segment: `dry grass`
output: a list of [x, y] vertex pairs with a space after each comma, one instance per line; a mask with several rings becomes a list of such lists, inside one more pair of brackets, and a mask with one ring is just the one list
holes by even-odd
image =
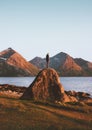
[[91, 130], [92, 128], [92, 110], [91, 112], [92, 106], [85, 105], [83, 106], [67, 104], [62, 104], [58, 105], [49, 103], [38, 102], [32, 101], [28, 101], [24, 100], [24, 101], [16, 99], [6, 98], [2, 98], [1, 96], [0, 101], [0, 129], [3, 130]]

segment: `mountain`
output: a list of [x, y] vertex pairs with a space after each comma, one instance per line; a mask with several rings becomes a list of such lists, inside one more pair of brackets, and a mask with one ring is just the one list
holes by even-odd
[[0, 76], [32, 76], [37, 75], [38, 71], [37, 67], [30, 63], [17, 52], [11, 48], [9, 48], [1, 52], [0, 53]]
[[60, 53], [52, 57], [50, 60], [51, 61], [50, 66], [57, 70], [58, 73], [63, 76], [74, 76], [81, 75], [82, 71], [82, 68], [77, 64], [76, 63], [73, 59], [72, 57], [65, 53], [61, 52]]
[[83, 70], [83, 75], [88, 76], [92, 76], [92, 63], [81, 58], [75, 58], [74, 61], [80, 66], [81, 66], [84, 71]]
[[[61, 76], [92, 76], [92, 62], [87, 61], [81, 58], [74, 58], [67, 54], [63, 52], [61, 52], [59, 53], [54, 56], [50, 58], [50, 61], [49, 66], [55, 69], [60, 75]], [[46, 67], [46, 59], [44, 58], [37, 57], [33, 59], [31, 61], [29, 61], [38, 67], [38, 68], [42, 69]]]
[[46, 63], [45, 59], [38, 57], [36, 57], [30, 61], [29, 62], [36, 66], [38, 66], [36, 67], [40, 69], [41, 67], [41, 69], [46, 67]]

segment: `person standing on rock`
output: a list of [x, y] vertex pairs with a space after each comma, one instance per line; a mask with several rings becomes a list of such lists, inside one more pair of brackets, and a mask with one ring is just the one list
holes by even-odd
[[50, 57], [49, 59], [49, 53], [47, 53], [46, 58], [46, 66], [48, 69], [49, 65], [49, 61]]

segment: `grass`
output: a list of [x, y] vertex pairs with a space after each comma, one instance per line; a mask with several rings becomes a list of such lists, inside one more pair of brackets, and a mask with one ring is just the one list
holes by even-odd
[[0, 100], [0, 130], [91, 130], [92, 128], [92, 110], [91, 112], [92, 106], [85, 105], [81, 106], [77, 104], [78, 105], [72, 104], [55, 104], [44, 102], [31, 101], [8, 98], [1, 97]]

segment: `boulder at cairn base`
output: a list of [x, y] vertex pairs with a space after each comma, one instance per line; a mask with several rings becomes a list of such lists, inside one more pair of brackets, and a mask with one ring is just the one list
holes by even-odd
[[53, 101], [62, 101], [65, 95], [64, 89], [61, 83], [60, 84], [60, 80], [59, 77], [57, 73], [54, 69], [50, 68], [45, 68], [47, 69], [43, 69], [42, 72], [41, 70], [33, 82], [27, 89], [22, 96], [21, 99], [29, 99], [27, 100], [32, 99], [38, 100]]

